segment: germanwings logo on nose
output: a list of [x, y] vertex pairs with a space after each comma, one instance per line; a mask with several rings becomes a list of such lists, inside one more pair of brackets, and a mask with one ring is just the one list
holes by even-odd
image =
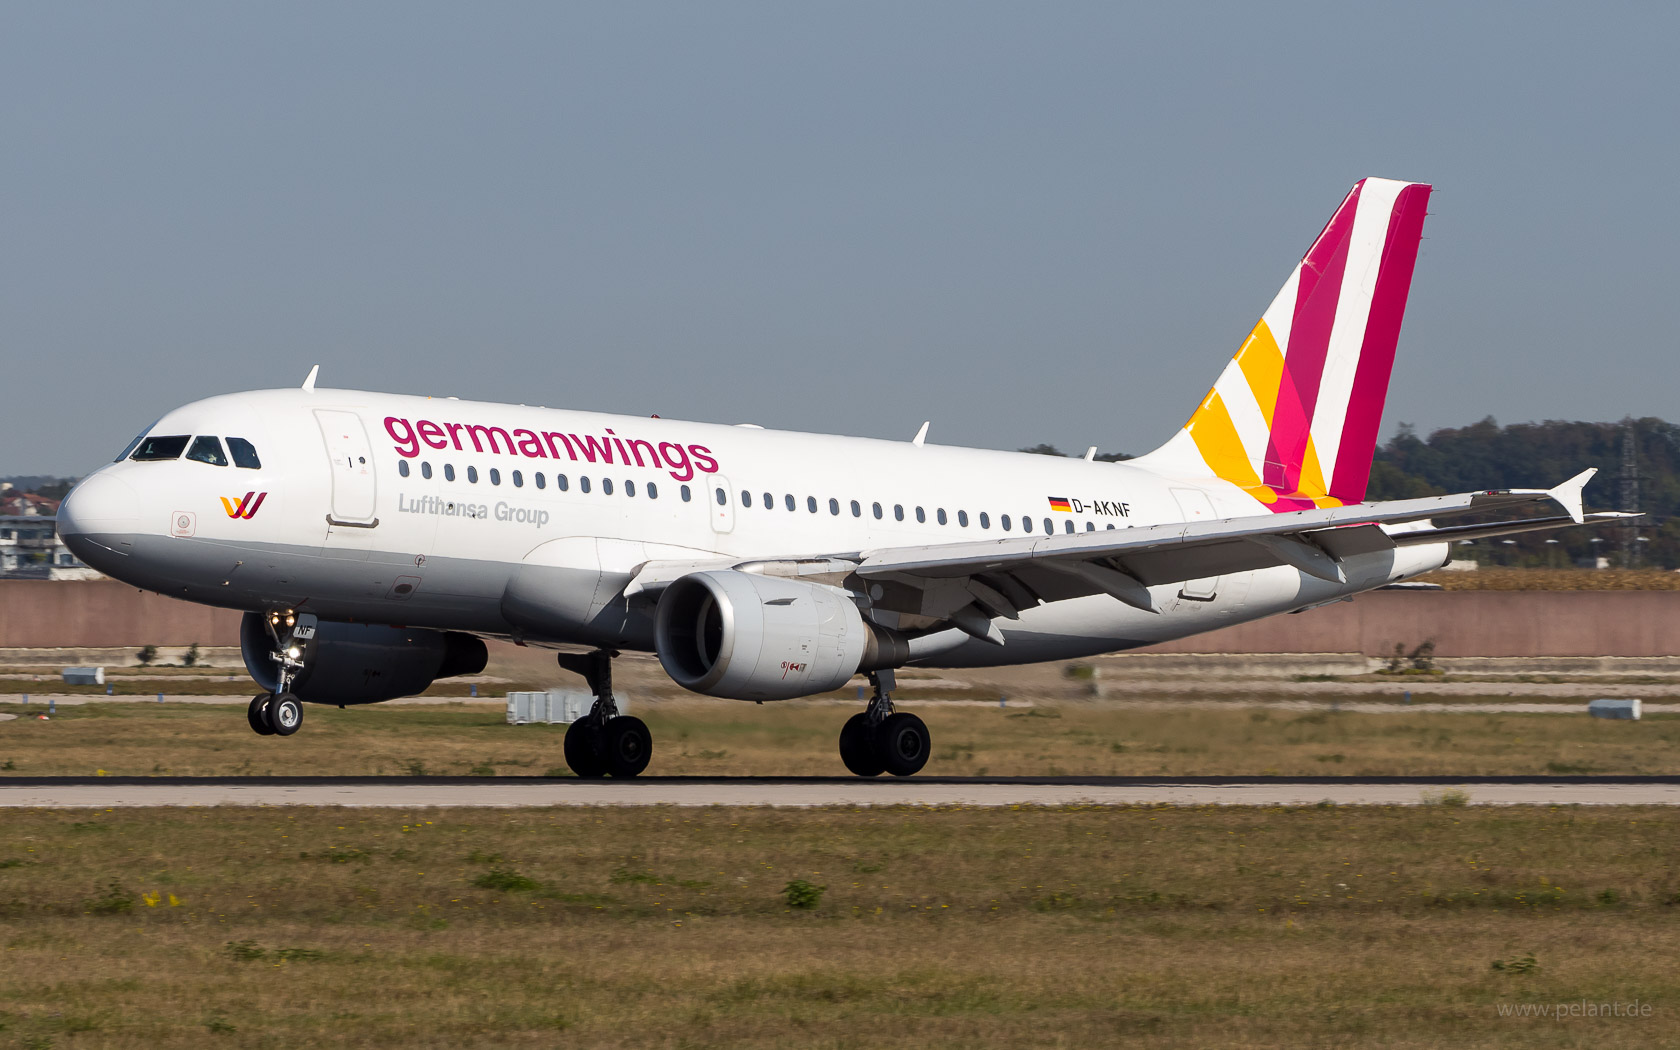
[[242, 499], [237, 498], [232, 500], [226, 497], [221, 497], [221, 501], [228, 516], [234, 519], [250, 519], [255, 515], [266, 496], [266, 492], [258, 493], [248, 491]]

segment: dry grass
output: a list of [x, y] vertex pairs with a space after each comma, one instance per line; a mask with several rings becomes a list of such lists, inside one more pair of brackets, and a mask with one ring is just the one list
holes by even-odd
[[[1379, 714], [1247, 707], [1126, 708], [1089, 702], [1018, 708], [907, 703], [930, 725], [935, 747], [926, 775], [1467, 775], [1571, 773], [1671, 774], [1680, 762], [1680, 719], [1659, 715], [1638, 723], [1590, 719], [1576, 703], [1573, 714]], [[480, 704], [307, 710], [303, 731], [287, 739], [252, 735], [238, 705], [114, 703], [61, 708], [52, 722], [21, 719], [0, 723], [0, 775], [258, 775], [469, 774], [505, 776], [567, 775], [561, 753], [562, 726], [507, 726], [501, 708]], [[636, 709], [655, 733], [652, 775], [846, 775], [835, 750], [838, 730], [851, 707], [823, 703], [749, 704], [699, 700], [643, 704]], [[37, 714], [42, 707], [13, 705], [6, 711]]]
[[1604, 570], [1578, 569], [1545, 569], [1485, 567], [1474, 571], [1438, 571], [1419, 577], [1420, 581], [1438, 584], [1445, 590], [1553, 591], [1573, 591], [1680, 590], [1680, 573], [1660, 569]]
[[[31, 1047], [361, 1046], [366, 1047], [905, 1047], [1654, 1046], [1674, 1039], [1680, 816], [1670, 809], [1423, 809], [707, 810], [147, 810], [7, 813], [0, 873], [0, 1041]], [[1498, 1005], [1582, 1000], [1655, 1003], [1651, 1019], [1544, 1021], [1499, 1018]], [[827, 889], [814, 910], [788, 908], [782, 891], [795, 878]], [[1534, 970], [1493, 969], [1492, 963], [1533, 955]]]

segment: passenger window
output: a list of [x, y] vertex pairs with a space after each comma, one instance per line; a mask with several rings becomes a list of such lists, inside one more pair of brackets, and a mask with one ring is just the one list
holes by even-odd
[[874, 519], [881, 520], [883, 517], [883, 510], [882, 506], [879, 502], [875, 502], [872, 506]]
[[1024, 516], [1021, 520], [1021, 525], [1023, 532], [1030, 533], [1034, 532], [1034, 523], [1030, 517]]
[[1067, 534], [1071, 534], [1075, 532], [1074, 522], [1070, 519], [1066, 519], [1064, 522], [1065, 529], [1064, 530]]
[[1011, 517], [1006, 514], [1000, 516], [1000, 523], [1002, 530], [1006, 532], [1011, 531]]
[[477, 469], [475, 465], [470, 465], [467, 469], [467, 481], [474, 484], [478, 483], [479, 478]]
[[579, 483], [580, 492], [586, 494], [591, 491], [591, 485], [589, 477], [585, 476], [580, 476]]
[[141, 442], [130, 458], [135, 461], [165, 461], [179, 458], [187, 446], [190, 435], [148, 437]]
[[260, 459], [252, 443], [245, 439], [236, 437], [230, 437], [226, 439], [227, 449], [235, 466], [239, 468], [250, 469], [261, 469]]
[[1049, 518], [1044, 518], [1043, 521], [1044, 531], [1046, 535], [1054, 535], [1054, 526], [1053, 521]]
[[398, 472], [401, 477], [408, 477], [410, 474], [410, 467], [407, 460], [399, 460], [398, 465]]
[[524, 482], [522, 472], [518, 470], [511, 471], [512, 484], [516, 487], [523, 487]]
[[635, 484], [633, 480], [626, 480], [624, 483], [624, 491], [626, 496], [632, 499], [635, 495]]
[[850, 507], [854, 518], [859, 518], [862, 514], [861, 504], [856, 500], [852, 500], [850, 503]]
[[838, 500], [834, 498], [830, 498], [828, 502], [831, 513], [831, 515], [838, 516], [840, 513], [840, 506]]
[[452, 464], [444, 464], [444, 477], [446, 481], [453, 482], [456, 478], [455, 470]]
[[902, 505], [894, 504], [894, 512], [895, 520], [901, 522], [904, 520], [904, 510]]
[[958, 524], [962, 527], [966, 527], [969, 525], [968, 516], [965, 510], [959, 510], [957, 513]]
[[649, 481], [646, 485], [646, 495], [648, 499], [653, 500], [658, 499], [658, 491], [656, 483]]
[[489, 472], [489, 479], [491, 484], [499, 486], [501, 482], [501, 477], [499, 469], [495, 468], [491, 468]]
[[795, 498], [792, 494], [785, 494], [785, 506], [788, 511], [791, 512], [795, 511], [797, 506]]
[[719, 506], [723, 506], [727, 505], [727, 497], [724, 488], [717, 488], [715, 492], [716, 501]]
[[546, 482], [545, 475], [540, 472], [534, 473], [534, 480], [536, 488], [542, 490], [546, 488]]
[[428, 480], [432, 478], [433, 474], [431, 465], [428, 460], [421, 463], [421, 470], [422, 478]]
[[680, 488], [680, 495], [683, 502], [691, 502], [691, 490], [689, 485], [682, 485]]
[[556, 489], [563, 492], [569, 490], [569, 480], [566, 474], [557, 474], [555, 478]]
[[808, 496], [807, 499], [807, 503], [808, 511], [814, 514], [818, 512], [818, 504], [816, 498]]
[[925, 523], [926, 521], [925, 509], [919, 506], [915, 508], [915, 516], [918, 523]]
[[1087, 532], [1092, 532], [1096, 531], [1095, 523], [1087, 520], [1086, 529]]
[[186, 455], [188, 460], [219, 466], [228, 466], [228, 461], [224, 453], [219, 439], [214, 436], [202, 435], [194, 439]]
[[938, 524], [942, 525], [942, 526], [947, 524], [948, 520], [946, 512], [942, 507], [936, 510], [936, 517]]
[[613, 483], [610, 478], [606, 479], [602, 479], [601, 484], [602, 493], [609, 496], [613, 494]]
[[775, 505], [774, 496], [767, 492], [763, 494], [763, 504], [764, 509], [769, 510], [774, 509]]
[[990, 520], [987, 512], [980, 512], [979, 517], [979, 521], [981, 529], [990, 529]]
[[1115, 530], [1116, 526], [1112, 523], [1108, 523], [1106, 526], [1106, 530]]
[[744, 507], [751, 508], [753, 501], [750, 490], [742, 490], [741, 497], [741, 502]]

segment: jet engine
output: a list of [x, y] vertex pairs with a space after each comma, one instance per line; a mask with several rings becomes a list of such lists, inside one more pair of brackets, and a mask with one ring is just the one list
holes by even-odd
[[[290, 691], [302, 701], [342, 705], [374, 703], [421, 693], [437, 679], [482, 672], [489, 658], [484, 641], [464, 633], [322, 621], [301, 655], [305, 667], [294, 680]], [[246, 612], [241, 625], [241, 651], [249, 673], [261, 688], [272, 693], [278, 686], [278, 670], [270, 656], [275, 644], [260, 614]]]
[[892, 639], [864, 622], [854, 601], [841, 589], [796, 579], [764, 576], [733, 570], [692, 572], [667, 586], [658, 605], [655, 633], [657, 652], [667, 674], [682, 687], [707, 695], [753, 701], [790, 699], [841, 688], [858, 670], [881, 665], [883, 657], [891, 660]]

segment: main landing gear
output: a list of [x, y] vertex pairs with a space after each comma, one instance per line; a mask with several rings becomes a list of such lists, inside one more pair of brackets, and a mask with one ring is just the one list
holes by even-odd
[[651, 758], [652, 740], [648, 729], [641, 719], [619, 714], [611, 684], [611, 659], [619, 654], [610, 650], [600, 650], [586, 654], [557, 654], [560, 667], [583, 676], [596, 699], [590, 711], [568, 727], [564, 742], [564, 756], [567, 764], [579, 778], [598, 778], [609, 775], [618, 778], [636, 777], [645, 770]]
[[259, 693], [250, 703], [247, 713], [249, 726], [260, 735], [290, 736], [301, 727], [303, 715], [301, 703], [290, 691], [292, 683], [305, 667], [304, 653], [316, 633], [317, 619], [312, 613], [270, 612], [264, 620], [275, 646], [269, 657], [276, 663], [278, 679], [276, 692]]
[[851, 717], [844, 725], [838, 742], [841, 757], [848, 770], [859, 776], [872, 777], [886, 772], [896, 776], [909, 776], [921, 770], [929, 758], [931, 743], [927, 728], [921, 719], [912, 714], [894, 711], [889, 695], [896, 683], [891, 669], [868, 673], [874, 691], [865, 711]]

